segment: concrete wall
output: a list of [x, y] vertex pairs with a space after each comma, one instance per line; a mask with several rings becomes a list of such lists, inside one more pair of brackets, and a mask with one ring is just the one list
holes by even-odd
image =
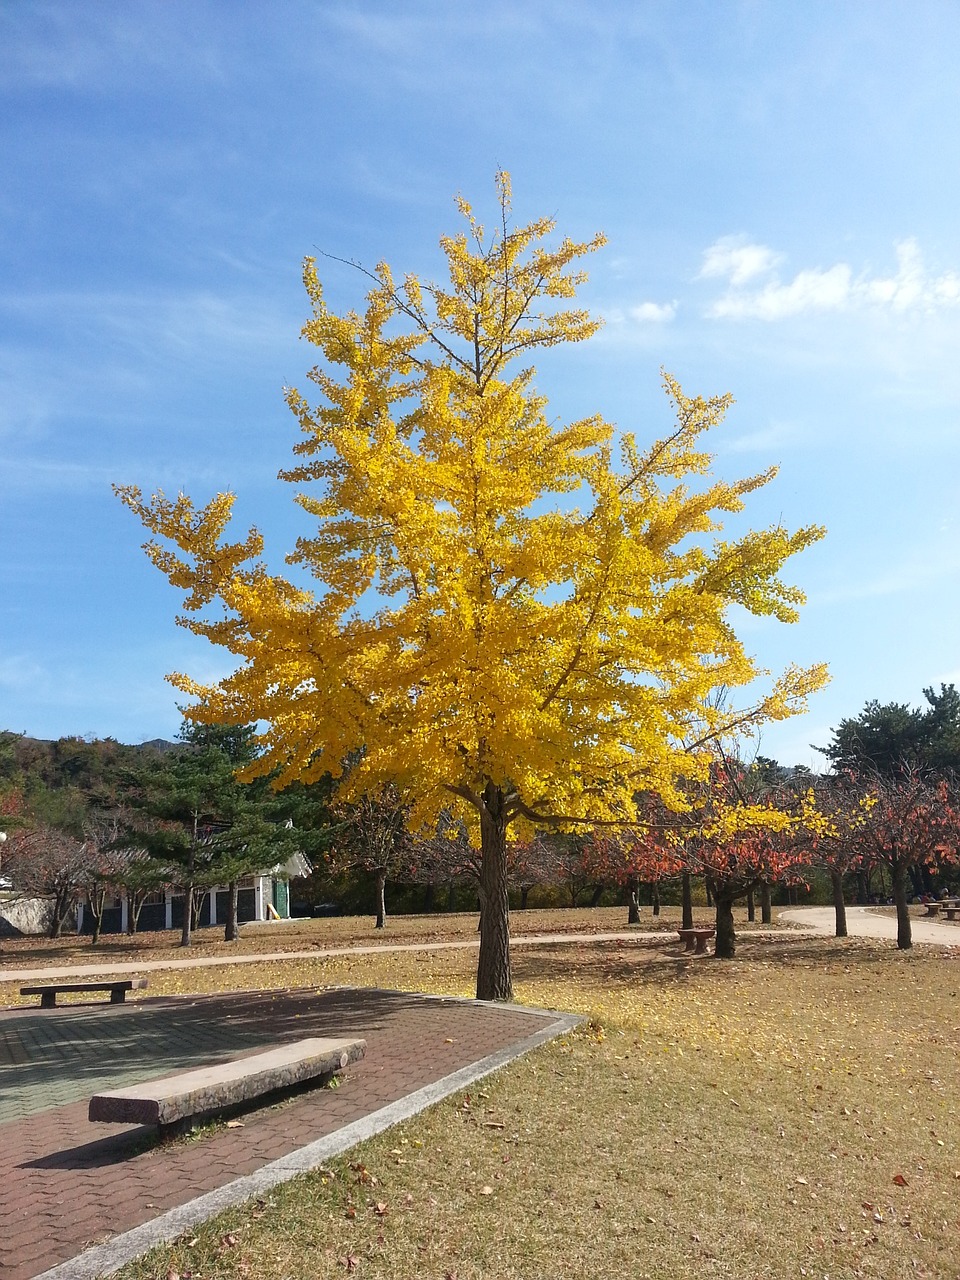
[[[21, 899], [0, 897], [0, 936], [35, 935], [43, 935], [48, 931], [52, 907], [49, 901], [42, 899]], [[71, 914], [64, 926], [64, 932], [68, 933], [75, 929], [75, 920]]]

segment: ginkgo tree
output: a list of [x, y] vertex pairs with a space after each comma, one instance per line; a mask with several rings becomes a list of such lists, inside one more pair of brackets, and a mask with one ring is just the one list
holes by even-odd
[[826, 679], [823, 668], [790, 669], [739, 710], [716, 708], [709, 691], [750, 685], [759, 671], [732, 628], [731, 606], [793, 622], [802, 593], [779, 578], [784, 561], [821, 537], [822, 529], [774, 527], [724, 541], [717, 531], [776, 470], [731, 482], [714, 476], [701, 437], [722, 420], [730, 398], [689, 398], [671, 376], [664, 380], [677, 420], [665, 437], [645, 445], [596, 415], [564, 425], [550, 419], [530, 361], [538, 351], [591, 338], [600, 323], [569, 303], [585, 277], [581, 264], [605, 239], [552, 242], [553, 220], [513, 225], [509, 178], [500, 173], [498, 219], [488, 232], [461, 198], [462, 230], [440, 240], [449, 276], [443, 284], [396, 277], [384, 263], [370, 273], [365, 308], [340, 315], [327, 306], [314, 260], [306, 259], [304, 281], [314, 312], [301, 332], [321, 353], [309, 376], [322, 394], [319, 408], [294, 389], [286, 397], [301, 427], [297, 464], [281, 474], [312, 524], [288, 557], [292, 575], [269, 570], [258, 530], [228, 541], [233, 494], [222, 493], [205, 505], [125, 486], [117, 491], [153, 534], [147, 553], [186, 596], [182, 624], [232, 653], [239, 664], [228, 677], [207, 686], [177, 673], [172, 682], [195, 700], [188, 713], [201, 721], [262, 724], [258, 769], [286, 782], [344, 773], [345, 801], [394, 785], [417, 826], [428, 827], [452, 807], [472, 816], [481, 850], [481, 939], [476, 994], [493, 1000], [511, 997], [506, 851], [510, 826], [629, 821], [641, 790], [682, 804], [678, 781], [705, 768], [688, 730], [695, 722], [708, 737], [789, 715]]

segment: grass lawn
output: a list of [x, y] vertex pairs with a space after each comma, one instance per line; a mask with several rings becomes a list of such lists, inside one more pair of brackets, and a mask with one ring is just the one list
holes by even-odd
[[[769, 941], [743, 936], [735, 962], [683, 958], [660, 942], [578, 943], [516, 950], [515, 981], [519, 1001], [582, 1012], [590, 1020], [578, 1031], [497, 1073], [468, 1095], [460, 1094], [257, 1202], [234, 1210], [119, 1273], [124, 1280], [176, 1277], [322, 1278], [354, 1275], [372, 1280], [573, 1277], [830, 1277], [956, 1277], [960, 1272], [960, 1005], [960, 960], [955, 954], [918, 947], [906, 954], [880, 943], [812, 939], [785, 933]], [[226, 981], [249, 987], [341, 983], [469, 994], [473, 986], [474, 952], [419, 950], [361, 957], [333, 957], [161, 973], [151, 978], [151, 992], [222, 989]]]

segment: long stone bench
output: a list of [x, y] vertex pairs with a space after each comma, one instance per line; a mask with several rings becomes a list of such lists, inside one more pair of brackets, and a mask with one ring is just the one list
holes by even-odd
[[310, 1038], [284, 1044], [276, 1048], [241, 1059], [191, 1070], [172, 1076], [96, 1095], [90, 1099], [88, 1117], [90, 1121], [156, 1125], [162, 1134], [188, 1129], [196, 1118], [211, 1116], [275, 1091], [287, 1089], [313, 1079], [323, 1081], [365, 1055], [366, 1040]]
[[61, 993], [82, 993], [102, 991], [110, 991], [110, 1003], [124, 1003], [127, 991], [145, 989], [148, 984], [145, 978], [133, 978], [108, 981], [74, 982], [54, 982], [20, 987], [20, 996], [41, 995], [41, 1008], [55, 1008], [57, 995]]

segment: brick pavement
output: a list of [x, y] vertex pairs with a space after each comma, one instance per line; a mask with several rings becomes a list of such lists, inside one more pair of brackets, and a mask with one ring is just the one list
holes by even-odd
[[[532, 1039], [564, 1028], [555, 1015], [517, 1008], [366, 989], [302, 990], [151, 999], [127, 1005], [0, 1011], [0, 1280], [29, 1280], [101, 1243], [256, 1172], [319, 1140], [477, 1064], [488, 1070], [492, 1054], [504, 1060], [530, 1047]], [[241, 1056], [283, 1041], [312, 1035], [359, 1036], [367, 1040], [366, 1059], [348, 1069], [339, 1088], [314, 1090], [244, 1114], [242, 1127], [220, 1129], [195, 1140], [158, 1144], [149, 1130], [133, 1126], [91, 1124], [86, 1117], [88, 1097], [99, 1089], [165, 1075], [191, 1065]]]

